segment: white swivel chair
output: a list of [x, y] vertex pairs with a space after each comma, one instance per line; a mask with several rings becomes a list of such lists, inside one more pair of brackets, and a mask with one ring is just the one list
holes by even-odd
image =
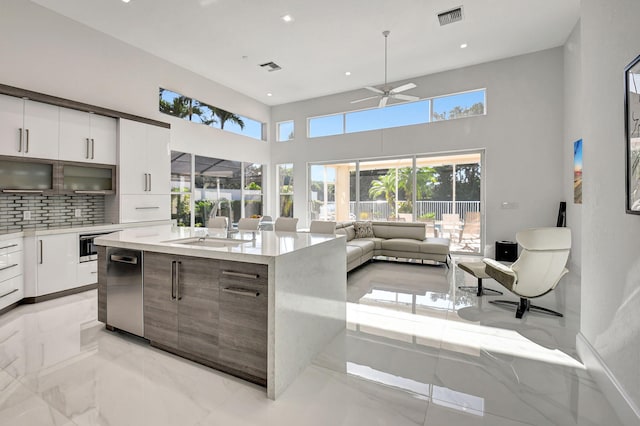
[[241, 218], [238, 222], [237, 227], [238, 231], [256, 231], [259, 229], [259, 225], [260, 219], [258, 218]]
[[274, 227], [274, 231], [291, 232], [297, 232], [297, 226], [298, 218], [278, 217], [275, 222]]
[[227, 229], [228, 225], [228, 218], [223, 216], [219, 216], [210, 219], [207, 225], [208, 228], [213, 229]]
[[559, 281], [568, 271], [565, 267], [567, 262], [571, 246], [571, 232], [569, 228], [558, 227], [556, 228], [539, 228], [522, 231], [516, 234], [516, 240], [522, 248], [522, 252], [516, 262], [509, 267], [492, 259], [482, 259], [486, 266], [485, 272], [510, 291], [520, 297], [520, 302], [501, 300], [489, 301], [498, 305], [517, 306], [516, 318], [521, 318], [529, 309], [561, 317], [564, 315], [552, 310], [531, 304], [530, 299], [545, 295], [556, 287]]
[[313, 220], [310, 224], [310, 233], [327, 234], [335, 234], [336, 225], [336, 221], [329, 221]]

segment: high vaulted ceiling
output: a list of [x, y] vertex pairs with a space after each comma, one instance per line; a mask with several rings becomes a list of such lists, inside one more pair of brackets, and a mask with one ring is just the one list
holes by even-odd
[[[242, 0], [132, 0], [128, 3], [118, 0], [31, 0], [38, 4], [249, 96], [269, 105], [274, 105], [357, 89], [369, 85], [380, 86], [384, 81], [384, 45], [383, 30], [389, 30], [388, 80], [391, 82], [559, 46], [564, 43], [579, 18], [579, 0]], [[464, 20], [440, 27], [436, 14], [463, 5]], [[283, 68], [271, 73], [258, 65], [272, 61]], [[286, 24], [281, 18], [288, 13], [294, 20]], [[371, 93], [363, 90], [363, 98]]]

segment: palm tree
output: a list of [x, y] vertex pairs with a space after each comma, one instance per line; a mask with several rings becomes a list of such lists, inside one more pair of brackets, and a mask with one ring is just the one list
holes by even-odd
[[395, 213], [396, 185], [396, 178], [395, 169], [390, 169], [386, 174], [377, 179], [372, 181], [369, 190], [369, 197], [374, 199], [384, 195], [391, 212]]
[[220, 128], [223, 129], [226, 122], [229, 121], [238, 125], [242, 129], [244, 129], [245, 124], [241, 117], [238, 115], [222, 109], [214, 107], [210, 107], [214, 115], [218, 117], [220, 121]]

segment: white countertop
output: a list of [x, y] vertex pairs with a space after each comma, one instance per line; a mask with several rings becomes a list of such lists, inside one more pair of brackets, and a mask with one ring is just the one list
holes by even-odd
[[76, 233], [85, 234], [96, 233], [106, 233], [134, 227], [138, 228], [140, 227], [164, 225], [170, 224], [172, 222], [164, 220], [166, 221], [139, 222], [133, 223], [109, 224], [54, 228], [29, 229], [21, 231], [2, 233], [0, 233], [0, 241], [5, 241], [10, 239], [26, 237]]
[[[177, 227], [170, 225], [161, 225], [127, 229], [96, 238], [94, 243], [101, 246], [116, 247], [181, 255], [219, 259], [236, 260], [253, 263], [261, 263], [266, 264], [272, 258], [297, 251], [341, 237], [332, 235], [289, 232], [264, 231], [248, 232], [236, 232], [228, 235], [225, 230], [201, 228]], [[183, 239], [198, 238], [207, 234], [206, 241], [214, 242], [218, 239], [232, 240], [229, 245], [218, 247], [207, 247], [184, 244], [174, 241]], [[241, 243], [235, 244], [236, 240]]]

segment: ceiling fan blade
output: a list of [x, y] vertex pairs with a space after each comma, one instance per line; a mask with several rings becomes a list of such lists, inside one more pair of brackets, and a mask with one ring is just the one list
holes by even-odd
[[416, 87], [418, 87], [413, 83], [408, 83], [393, 89], [389, 92], [392, 94], [400, 93], [401, 92], [412, 89]]
[[360, 102], [369, 100], [378, 98], [379, 96], [375, 95], [377, 96], [373, 96], [360, 99], [351, 101], [349, 102], [353, 104], [355, 103], [359, 103]]
[[383, 96], [380, 100], [379, 105], [378, 103], [378, 108], [380, 108], [385, 107], [388, 101], [389, 96]]
[[384, 91], [381, 90], [371, 86], [366, 86], [368, 87], [363, 87], [366, 89], [373, 92], [381, 95], [384, 94]]
[[411, 95], [396, 94], [392, 94], [391, 97], [395, 98], [393, 99], [398, 99], [408, 101], [416, 101], [420, 99], [419, 97]]

